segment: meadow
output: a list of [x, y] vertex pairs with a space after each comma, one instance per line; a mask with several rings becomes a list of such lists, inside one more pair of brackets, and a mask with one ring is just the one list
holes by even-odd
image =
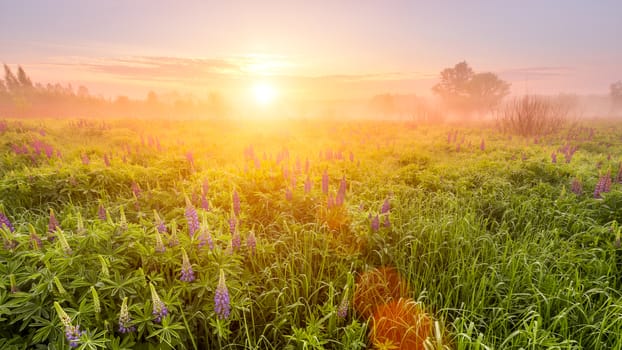
[[576, 122], [545, 136], [525, 137], [500, 132], [492, 125], [458, 124], [437, 125], [402, 121], [211, 121], [46, 119], [38, 120], [0, 120], [0, 222], [3, 244], [0, 249], [0, 349], [622, 349], [622, 252], [619, 223], [622, 219], [622, 124], [605, 120]]

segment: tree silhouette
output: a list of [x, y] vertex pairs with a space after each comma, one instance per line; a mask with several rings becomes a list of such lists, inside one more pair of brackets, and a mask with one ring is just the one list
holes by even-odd
[[509, 94], [510, 84], [498, 78], [496, 74], [490, 72], [480, 73], [475, 73], [471, 67], [464, 61], [457, 64], [452, 68], [447, 68], [440, 72], [440, 82], [435, 85], [432, 89], [443, 101], [449, 108], [457, 110], [470, 112], [477, 111], [481, 112], [490, 110], [498, 105], [504, 97]]

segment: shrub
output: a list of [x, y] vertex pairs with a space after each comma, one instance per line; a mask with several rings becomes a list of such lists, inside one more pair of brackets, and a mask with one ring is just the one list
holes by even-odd
[[504, 105], [496, 114], [496, 121], [497, 125], [502, 132], [514, 133], [523, 136], [530, 136], [545, 135], [553, 133], [557, 131], [568, 121], [573, 105], [569, 99], [560, 97], [556, 98], [532, 95], [525, 95], [520, 97], [516, 97]]

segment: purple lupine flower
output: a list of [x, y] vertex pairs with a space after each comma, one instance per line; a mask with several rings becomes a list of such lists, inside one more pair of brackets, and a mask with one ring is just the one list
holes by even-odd
[[239, 216], [241, 208], [239, 195], [238, 194], [237, 190], [234, 190], [232, 197], [233, 210], [236, 217]]
[[236, 231], [232, 234], [231, 242], [231, 246], [232, 252], [236, 250], [240, 249], [241, 243], [241, 238], [240, 234], [238, 230], [234, 230]]
[[139, 185], [137, 182], [133, 181], [131, 185], [131, 189], [133, 193], [133, 194], [136, 198], [140, 198], [141, 192], [141, 190]]
[[110, 160], [107, 154], [104, 154], [103, 156], [103, 160], [106, 167], [110, 167], [111, 163], [110, 165]]
[[480, 150], [484, 151], [485, 149], [485, 141], [483, 137], [480, 144]]
[[65, 327], [65, 334], [67, 341], [68, 341], [71, 348], [74, 348], [78, 346], [81, 335], [85, 334], [87, 332], [83, 331], [80, 331], [79, 326], [80, 325], [70, 325]]
[[307, 174], [307, 177], [304, 184], [304, 190], [307, 195], [311, 190], [312, 186], [312, 183], [310, 178]]
[[337, 206], [341, 206], [344, 204], [345, 198], [345, 193], [339, 192], [338, 192], [335, 198], [334, 203]]
[[168, 244], [170, 248], [179, 244], [179, 239], [177, 236], [177, 226], [175, 221], [174, 218], [171, 222], [171, 235], [170, 233]]
[[125, 297], [122, 302], [121, 310], [120, 311], [118, 323], [119, 323], [119, 332], [124, 334], [133, 332], [137, 329], [131, 324], [132, 320], [130, 317], [128, 308], [127, 303], [128, 298], [126, 297]]
[[349, 304], [348, 291], [347, 287], [346, 287], [341, 301], [337, 309], [337, 316], [342, 319], [347, 317], [347, 315]]
[[168, 315], [168, 309], [166, 305], [162, 302], [157, 293], [154, 286], [150, 284], [151, 295], [152, 301], [152, 314], [154, 317], [154, 322], [159, 323], [162, 321], [162, 318]]
[[194, 168], [194, 157], [192, 152], [190, 151], [189, 150], [186, 154], [186, 158], [191, 168]]
[[82, 160], [83, 165], [89, 165], [90, 161], [90, 160], [87, 154], [85, 153], [83, 153], [81, 158]]
[[616, 176], [615, 182], [618, 183], [622, 183], [622, 162], [620, 162], [619, 165], [618, 170]]
[[551, 160], [553, 164], [557, 163], [557, 154], [554, 152], [552, 152], [551, 155]]
[[188, 201], [187, 200], [187, 204], [185, 214], [187, 222], [188, 230], [190, 238], [193, 238], [195, 233], [199, 231], [200, 227], [200, 225], [198, 215], [196, 210], [192, 204]]
[[237, 220], [236, 220], [235, 216], [232, 216], [229, 220], [229, 227], [231, 235], [233, 235], [235, 233], [237, 224]]
[[293, 197], [293, 193], [291, 189], [291, 188], [288, 187], [285, 192], [285, 199], [288, 201], [292, 201]]
[[155, 236], [156, 243], [155, 247], [155, 251], [159, 253], [164, 253], [166, 250], [166, 248], [164, 244], [160, 233], [156, 229]]
[[386, 215], [384, 219], [384, 226], [385, 228], [389, 228], [391, 227], [391, 223], [389, 217], [389, 215]]
[[247, 238], [247, 247], [251, 255], [254, 255], [256, 250], [256, 238], [253, 230], [249, 234], [249, 235]]
[[30, 241], [33, 249], [36, 250], [40, 250], [42, 246], [42, 242], [38, 235], [34, 232], [31, 232], [30, 235]]
[[582, 185], [581, 181], [577, 178], [575, 177], [572, 182], [571, 185], [571, 191], [577, 195], [581, 195], [583, 191]]
[[334, 196], [333, 195], [329, 195], [327, 198], [327, 208], [330, 209], [332, 208], [336, 205]]
[[97, 211], [98, 217], [101, 221], [106, 221], [107, 217], [107, 215], [105, 207], [100, 203], [98, 207], [98, 213]]
[[594, 193], [593, 197], [599, 199], [597, 198], [602, 198], [601, 194], [603, 193], [610, 192], [611, 180], [610, 174], [604, 174], [606, 175], [601, 175], [595, 187]]
[[45, 144], [44, 147], [44, 151], [46, 155], [47, 158], [50, 159], [54, 156], [54, 148], [50, 145], [49, 144]]
[[55, 238], [54, 232], [59, 229], [60, 229], [60, 226], [58, 221], [54, 213], [53, 209], [50, 209], [50, 213], [48, 225], [48, 239], [51, 243], [52, 242], [56, 239]]
[[215, 292], [214, 301], [214, 308], [215, 312], [220, 319], [225, 319], [229, 317], [231, 309], [230, 302], [230, 297], [226, 283], [224, 272], [221, 268], [218, 284]]
[[14, 227], [10, 221], [7, 216], [6, 216], [2, 213], [0, 213], [0, 229], [4, 227], [6, 227], [10, 232], [14, 232]]
[[377, 215], [373, 217], [371, 223], [371, 228], [373, 232], [375, 232], [379, 230], [379, 216]]
[[182, 262], [181, 275], [180, 280], [184, 282], [191, 282], [195, 280], [195, 275], [188, 257], [186, 252], [184, 248], [182, 248]]
[[383, 203], [381, 210], [381, 214], [384, 215], [384, 214], [388, 214], [391, 208], [389, 197], [388, 199], [387, 197]]
[[210, 209], [209, 201], [207, 198], [205, 193], [203, 193], [201, 197], [201, 208], [206, 211], [209, 211]]
[[338, 196], [344, 197], [345, 199], [346, 190], [347, 192], [347, 184], [346, 180], [345, 175], [341, 178], [340, 185], [338, 191]]
[[329, 180], [329, 178], [326, 170], [324, 170], [324, 172], [322, 176], [322, 191], [324, 194], [328, 194]]

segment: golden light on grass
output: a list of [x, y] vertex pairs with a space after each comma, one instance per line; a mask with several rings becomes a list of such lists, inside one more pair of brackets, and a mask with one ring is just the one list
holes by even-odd
[[424, 344], [428, 337], [433, 337], [433, 321], [430, 316], [426, 314], [420, 304], [409, 298], [399, 298], [376, 308], [372, 318], [372, 323], [370, 335], [370, 339], [376, 349], [424, 350], [426, 348]]
[[408, 297], [408, 285], [401, 277], [398, 271], [392, 267], [381, 267], [364, 272], [358, 277], [354, 293], [354, 307], [358, 314], [364, 318], [370, 318], [377, 308], [391, 301]]
[[278, 96], [278, 92], [275, 86], [267, 82], [258, 82], [253, 85], [252, 90], [252, 96], [255, 102], [260, 105], [265, 106], [272, 104]]

